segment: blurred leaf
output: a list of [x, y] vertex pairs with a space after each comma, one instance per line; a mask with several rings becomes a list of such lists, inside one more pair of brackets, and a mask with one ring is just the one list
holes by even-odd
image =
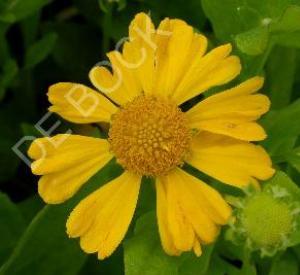
[[298, 275], [299, 273], [298, 262], [296, 257], [292, 252], [288, 251], [285, 253], [278, 259], [275, 258], [271, 267], [271, 271], [270, 271], [269, 275], [281, 275], [285, 274], [292, 275]]
[[18, 165], [20, 160], [18, 158], [13, 152], [11, 148], [15, 143], [17, 141], [15, 141], [11, 139], [0, 135], [0, 156], [1, 154], [0, 163], [0, 181], [4, 181], [10, 179], [14, 174]]
[[10, 200], [5, 194], [0, 193], [0, 215], [1, 219], [0, 226], [0, 242], [1, 246], [0, 253], [0, 266], [6, 258], [8, 258], [19, 238], [22, 234], [25, 227], [25, 222], [19, 210], [16, 205], [12, 202]]
[[54, 55], [55, 62], [68, 73], [68, 77], [72, 79], [76, 80], [76, 82], [85, 82], [87, 79], [87, 75], [92, 66], [101, 61], [101, 36], [95, 29], [83, 24], [65, 23], [60, 23], [53, 26], [58, 35], [58, 39], [53, 53]]
[[141, 189], [139, 195], [138, 204], [135, 212], [135, 216], [138, 217], [142, 216], [142, 215], [155, 209], [156, 203], [156, 197], [154, 184], [154, 180], [150, 178], [143, 178], [142, 180]]
[[24, 136], [28, 136], [41, 137], [42, 135], [42, 134], [35, 126], [28, 123], [21, 123], [21, 127], [22, 133]]
[[98, 0], [99, 7], [102, 8], [100, 9], [106, 13], [109, 12], [111, 12], [112, 7], [116, 4], [117, 6], [118, 11], [119, 11], [123, 10], [126, 6], [126, 0]]
[[287, 156], [287, 160], [300, 174], [300, 147], [295, 148], [292, 152], [290, 152]]
[[272, 188], [275, 186], [281, 187], [287, 190], [289, 190], [288, 191], [294, 199], [296, 201], [300, 201], [300, 190], [298, 186], [283, 172], [282, 171], [278, 171], [273, 177], [264, 184], [264, 190], [267, 190]]
[[113, 178], [120, 173], [118, 169], [112, 162], [93, 177], [83, 188], [77, 195], [67, 202], [61, 205], [49, 205], [39, 212], [28, 227], [8, 261], [4, 264], [0, 270], [0, 275], [50, 275], [57, 274], [70, 275], [77, 274], [83, 265], [87, 256], [79, 247], [78, 240], [70, 240], [66, 234], [65, 225], [67, 218], [71, 211], [80, 200], [92, 191]]
[[220, 257], [218, 256], [214, 256], [212, 259], [209, 269], [206, 274], [207, 275], [241, 275], [240, 273], [240, 269], [226, 261]]
[[[225, 5], [224, 1], [212, 0], [202, 0], [203, 9], [212, 23], [216, 36], [223, 41], [231, 40], [236, 34], [242, 33], [254, 28], [265, 27], [276, 22], [281, 18], [282, 14], [288, 7], [288, 6], [294, 2], [293, 0], [268, 0], [264, 1], [256, 0], [247, 0], [243, 1], [227, 0]], [[296, 14], [293, 10], [292, 12], [288, 12], [288, 14]], [[288, 23], [283, 22], [284, 26]]]
[[50, 54], [53, 49], [57, 39], [57, 34], [53, 33], [48, 33], [42, 38], [30, 47], [26, 53], [25, 58], [25, 63], [24, 68], [27, 69], [31, 68], [35, 66], [42, 61]]
[[40, 197], [38, 196], [40, 195], [34, 195], [19, 203], [18, 204], [19, 211], [21, 212], [23, 216], [26, 223], [30, 223], [31, 221], [38, 212], [44, 207], [44, 203]]
[[87, 1], [85, 0], [73, 0], [73, 2], [78, 11], [87, 21], [89, 23], [92, 25], [94, 25], [98, 28], [101, 28], [101, 21], [103, 17], [103, 14], [99, 8], [99, 5], [98, 0]]
[[[295, 5], [291, 5], [293, 6], [288, 7], [279, 21], [274, 23], [270, 25], [270, 31], [272, 32], [273, 36], [273, 40], [278, 44], [283, 46], [300, 48], [300, 7]], [[299, 5], [300, 3], [296, 3]]]
[[18, 71], [18, 67], [16, 61], [13, 59], [8, 59], [4, 64], [2, 68], [2, 72], [0, 76], [0, 100], [3, 99], [6, 90], [9, 86], [16, 76]]
[[196, 257], [192, 252], [182, 256], [183, 260], [182, 259], [182, 264], [180, 265], [178, 274], [181, 275], [195, 275], [195, 274], [199, 275], [206, 274], [207, 270], [208, 270], [213, 250], [214, 250], [214, 245], [208, 245], [210, 246], [206, 246], [202, 247], [203, 251], [203, 253], [200, 257]]
[[272, 34], [272, 37], [273, 41], [279, 45], [287, 47], [294, 47], [299, 49], [300, 47], [300, 31], [296, 31], [294, 32], [290, 32], [278, 33]]
[[151, 17], [155, 20], [156, 18], [161, 19], [165, 17], [176, 18], [182, 19], [193, 26], [195, 29], [201, 30], [205, 23], [206, 18], [203, 12], [202, 8], [201, 1], [197, 0], [189, 0], [188, 5], [185, 0], [175, 0], [171, 1], [167, 0], [154, 1], [150, 0], [143, 0], [146, 5], [144, 9], [146, 13], [149, 11], [151, 12]]
[[123, 252], [122, 254], [123, 250], [120, 246], [110, 257], [104, 260], [99, 261], [99, 259], [94, 255], [90, 255], [87, 260], [80, 272], [79, 275], [87, 275], [91, 274], [104, 275], [124, 275]]
[[69, 240], [65, 231], [65, 225], [66, 219], [71, 209], [66, 205], [64, 206], [46, 206], [33, 220], [27, 229], [11, 257], [0, 270], [0, 275], [23, 274], [49, 275], [56, 274], [65, 274], [67, 275], [76, 274], [83, 264], [85, 260], [85, 256], [77, 246], [74, 240]]
[[[273, 50], [270, 55], [267, 65], [267, 83], [268, 85], [266, 89], [268, 91], [272, 109], [277, 109], [281, 108], [285, 106], [290, 102], [291, 98], [292, 89], [295, 76], [296, 64], [296, 53], [295, 49], [288, 48], [276, 46]], [[284, 70], [281, 68], [285, 68]]]
[[295, 5], [292, 5], [287, 8], [279, 21], [274, 23], [270, 25], [270, 31], [274, 32], [285, 31], [292, 32], [300, 30], [300, 7]]
[[138, 219], [136, 225], [134, 235], [133, 237], [125, 241], [124, 246], [125, 275], [156, 275], [158, 274], [163, 275], [174, 275], [178, 274], [177, 268], [178, 262], [178, 258], [168, 256], [162, 249], [156, 225], [156, 217], [155, 212], [150, 212]]
[[287, 148], [286, 141], [290, 146], [289, 150], [294, 146], [293, 142], [294, 138], [298, 136], [300, 132], [300, 124], [298, 120], [294, 118], [300, 118], [300, 99], [294, 102], [290, 105], [280, 110], [271, 112], [266, 115], [261, 121], [263, 125], [267, 132], [268, 138], [262, 142], [264, 146], [272, 156], [282, 155], [287, 152]]
[[17, 21], [18, 21], [30, 15], [49, 3], [51, 1], [49, 0], [2, 0], [2, 2], [0, 5], [0, 18], [9, 19], [8, 22]]
[[248, 265], [243, 265], [243, 267], [240, 273], [240, 275], [257, 275], [257, 272], [254, 264], [246, 264]]
[[[239, 2], [234, 0], [227, 0], [226, 3], [216, 0], [202, 0], [203, 9], [205, 13], [211, 22], [213, 26], [214, 31], [218, 39], [223, 41], [227, 41], [232, 40], [233, 36], [259, 26], [261, 21], [261, 15], [258, 10], [250, 6], [248, 1]], [[262, 6], [267, 5], [268, 0], [264, 2], [260, 2]], [[251, 1], [255, 3], [257, 1]]]
[[16, 19], [15, 18], [14, 14], [7, 12], [9, 13], [1, 14], [0, 15], [0, 22], [6, 23], [10, 24], [15, 22]]
[[268, 35], [269, 37], [268, 30], [264, 27], [258, 27], [246, 32], [239, 34], [235, 37], [235, 41], [237, 45], [238, 48], [244, 53], [250, 55], [257, 55], [261, 54], [266, 50], [268, 42]]
[[27, 49], [34, 43], [38, 34], [39, 29], [40, 25], [41, 15], [41, 11], [39, 11], [21, 21], [21, 25], [22, 35], [24, 42], [24, 48]]

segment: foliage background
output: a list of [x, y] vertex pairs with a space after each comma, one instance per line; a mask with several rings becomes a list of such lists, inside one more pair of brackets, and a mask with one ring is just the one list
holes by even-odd
[[[92, 66], [105, 58], [105, 53], [127, 34], [128, 25], [136, 13], [141, 11], [150, 12], [155, 23], [165, 17], [175, 17], [183, 19], [210, 38], [210, 47], [228, 42], [233, 43], [235, 52], [242, 58], [243, 71], [236, 82], [257, 74], [266, 76], [265, 90], [272, 102], [272, 111], [261, 120], [270, 137], [262, 143], [271, 155], [276, 168], [284, 171], [296, 184], [300, 184], [300, 149], [299, 144], [300, 122], [300, 1], [292, 0], [159, 0], [118, 0], [75, 0], [71, 1], [45, 0], [0, 0], [0, 196], [0, 275], [71, 275], [75, 274], [136, 275], [195, 275], [199, 274], [216, 275], [246, 275], [259, 274], [280, 275], [285, 274], [294, 275], [299, 274], [300, 246], [296, 245], [272, 258], [261, 258], [256, 255], [250, 260], [244, 254], [243, 249], [226, 241], [222, 233], [216, 245], [207, 246], [201, 258], [196, 258], [190, 253], [177, 258], [166, 256], [160, 246], [155, 217], [155, 195], [151, 183], [144, 184], [134, 222], [123, 245], [109, 259], [99, 262], [95, 255], [87, 256], [79, 249], [78, 240], [68, 240], [65, 231], [65, 221], [70, 211], [83, 196], [120, 173], [120, 168], [113, 162], [92, 178], [79, 194], [69, 201], [60, 206], [45, 206], [36, 194], [37, 178], [31, 175], [30, 168], [10, 149], [24, 136], [38, 137], [42, 134], [34, 126], [47, 111], [48, 104], [46, 94], [48, 85], [61, 81], [72, 81], [88, 84], [87, 73]], [[57, 131], [62, 133], [67, 127], [80, 134], [92, 134], [95, 129], [91, 126], [86, 127], [62, 123]], [[217, 182], [209, 182], [224, 192], [237, 195], [238, 191], [225, 187]], [[51, 127], [58, 118], [53, 115], [43, 125], [44, 129]], [[28, 142], [19, 147], [22, 152], [26, 152]], [[206, 94], [214, 93], [219, 90], [214, 89]]]

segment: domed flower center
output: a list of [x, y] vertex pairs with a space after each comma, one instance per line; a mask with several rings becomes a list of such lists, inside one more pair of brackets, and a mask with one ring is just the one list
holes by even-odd
[[174, 104], [168, 101], [149, 96], [140, 96], [120, 109], [113, 117], [111, 127], [109, 131], [109, 139], [112, 151], [115, 155], [117, 160], [125, 169], [141, 175], [150, 176], [156, 176], [163, 175], [173, 168], [182, 164], [190, 143], [191, 137], [191, 132], [187, 125], [187, 121], [183, 112]]
[[292, 229], [293, 219], [291, 211], [286, 203], [276, 200], [269, 195], [264, 194], [257, 195], [251, 200], [246, 204], [244, 212], [244, 218], [243, 222], [246, 230], [248, 232], [249, 236], [257, 245], [262, 246], [273, 246], [278, 244], [283, 240], [281, 239], [285, 237], [290, 233]]

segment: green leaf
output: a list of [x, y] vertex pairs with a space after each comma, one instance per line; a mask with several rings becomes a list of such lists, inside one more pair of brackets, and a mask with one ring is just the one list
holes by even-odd
[[263, 53], [266, 49], [268, 44], [268, 39], [269, 35], [268, 30], [264, 27], [259, 27], [250, 30], [246, 32], [238, 34], [235, 38], [235, 42], [236, 42], [238, 48], [244, 53], [250, 55], [259, 55]]
[[295, 201], [299, 201], [300, 199], [300, 190], [298, 186], [283, 172], [281, 171], [277, 171], [275, 175], [269, 180], [264, 184], [264, 190], [267, 190], [274, 187], [275, 186], [281, 187], [289, 191], [290, 195], [291, 194]]
[[257, 273], [256, 268], [254, 264], [245, 264], [247, 265], [243, 265], [243, 267], [240, 273], [240, 275], [257, 275]]
[[27, 224], [29, 224], [37, 213], [44, 207], [44, 204], [42, 200], [38, 195], [33, 195], [35, 196], [30, 197], [23, 201], [19, 203], [18, 204], [19, 211], [21, 212], [23, 217]]
[[[95, 65], [96, 63], [101, 61], [99, 53], [99, 48], [101, 44], [101, 35], [93, 28], [87, 25], [78, 24], [72, 23], [59, 23], [55, 25], [55, 30], [58, 35], [58, 40], [53, 52], [54, 60], [63, 70], [67, 72], [68, 78], [75, 79], [79, 82], [83, 82], [87, 80], [87, 75], [91, 67]], [[84, 50], [82, 49], [84, 44]]]
[[269, 275], [281, 275], [285, 274], [292, 275], [298, 275], [299, 270], [298, 265], [297, 257], [290, 251], [288, 251], [278, 258], [280, 259], [276, 258], [274, 259]]
[[264, 1], [256, 0], [247, 0], [243, 1], [227, 0], [225, 5], [223, 1], [215, 0], [202, 0], [202, 3], [204, 11], [212, 23], [215, 32], [217, 37], [224, 41], [232, 40], [230, 39], [235, 35], [248, 31], [253, 28], [266, 27], [277, 22], [282, 18], [283, 22], [281, 24], [284, 26], [290, 25], [286, 18], [281, 16], [285, 10], [288, 16], [293, 15], [293, 19], [297, 17], [298, 13], [295, 9], [287, 10], [290, 4], [294, 2], [293, 0], [268, 0]]
[[198, 30], [203, 29], [204, 24], [206, 19], [202, 9], [201, 1], [197, 0], [189, 0], [188, 5], [185, 0], [175, 0], [171, 1], [167, 0], [154, 1], [150, 0], [144, 0], [147, 5], [144, 9], [147, 11], [151, 11], [151, 15], [153, 19], [166, 17], [183, 19], [184, 20]]
[[163, 275], [174, 275], [178, 274], [177, 268], [178, 264], [178, 258], [168, 256], [162, 249], [156, 225], [156, 217], [155, 212], [149, 212], [138, 219], [133, 237], [125, 241], [124, 246], [125, 275], [156, 275], [158, 274]]
[[0, 14], [0, 20], [1, 22], [10, 24], [15, 22], [16, 18], [15, 18], [14, 14], [7, 12], [8, 13]]
[[25, 63], [24, 67], [25, 69], [29, 69], [35, 66], [39, 63], [41, 62], [50, 54], [54, 47], [57, 39], [57, 34], [55, 33], [48, 33], [41, 39], [31, 46], [26, 53], [25, 58]]
[[156, 197], [154, 184], [154, 180], [151, 178], [143, 178], [142, 181], [141, 188], [139, 194], [138, 204], [135, 212], [135, 216], [138, 217], [142, 216], [142, 215], [155, 209], [156, 201]]
[[295, 47], [299, 48], [300, 46], [300, 7], [295, 5], [290, 5], [283, 14], [279, 21], [271, 23], [270, 26], [270, 32], [272, 32], [272, 35], [273, 39], [277, 44], [288, 47]]
[[288, 32], [292, 32], [300, 30], [300, 7], [295, 5], [292, 5], [287, 8], [279, 21], [274, 23], [270, 25], [270, 31], [275, 32], [284, 32], [284, 31]]
[[74, 240], [69, 240], [65, 231], [65, 225], [66, 219], [70, 211], [70, 205], [63, 206], [46, 206], [34, 219], [27, 229], [11, 257], [0, 270], [0, 275], [23, 274], [37, 274], [49, 275], [56, 274], [65, 274], [67, 275], [76, 274], [83, 264], [85, 260], [85, 256], [78, 246], [76, 244]]
[[240, 273], [240, 269], [238, 269], [235, 265], [231, 264], [220, 257], [216, 255], [212, 258], [212, 259], [208, 272], [207, 271], [206, 275], [241, 275]]
[[206, 246], [202, 247], [203, 251], [202, 255], [200, 257], [196, 257], [192, 252], [182, 256], [183, 259], [181, 265], [180, 265], [178, 274], [181, 275], [195, 275], [195, 274], [199, 275], [206, 274], [207, 270], [208, 270], [213, 250], [214, 250], [214, 245], [208, 245], [210, 246]]
[[11, 148], [15, 144], [16, 140], [11, 140], [13, 139], [4, 136], [0, 136], [0, 156], [1, 154], [0, 163], [0, 181], [4, 181], [9, 179], [14, 175], [20, 160], [17, 155], [13, 152]]
[[[247, 31], [253, 28], [260, 26], [261, 18], [259, 11], [249, 5], [248, 1], [243, 1], [243, 3], [233, 0], [227, 0], [225, 5], [223, 1], [214, 0], [202, 0], [203, 9], [205, 13], [211, 22], [213, 26], [214, 31], [218, 39], [223, 41], [227, 41], [232, 40], [233, 36]], [[260, 2], [264, 5], [264, 2]]]
[[[268, 94], [271, 101], [271, 109], [279, 109], [285, 106], [290, 102], [295, 75], [296, 65], [296, 50], [294, 49], [277, 46], [272, 51], [269, 58], [267, 65], [267, 84], [266, 91], [268, 91]], [[286, 68], [283, 71], [282, 68]]]
[[5, 19], [7, 18], [10, 20], [7, 22], [18, 21], [32, 14], [46, 5], [51, 1], [49, 0], [13, 0], [15, 1], [8, 0], [4, 0], [0, 6], [0, 17]]
[[89, 256], [85, 264], [78, 275], [87, 275], [91, 274], [108, 275], [124, 275], [123, 256], [123, 251], [122, 247], [119, 247], [110, 257], [104, 260], [99, 261], [97, 257], [93, 255]]
[[296, 32], [292, 32], [278, 33], [272, 34], [272, 38], [275, 43], [282, 46], [289, 47], [294, 47], [299, 49], [300, 47], [300, 31], [294, 31]]
[[16, 76], [18, 71], [18, 67], [16, 61], [13, 59], [8, 59], [4, 64], [2, 68], [2, 73], [0, 76], [0, 100], [3, 99], [6, 90], [9, 86]]
[[12, 202], [10, 200], [5, 194], [0, 193], [0, 215], [1, 219], [0, 226], [0, 242], [1, 246], [0, 253], [0, 266], [5, 259], [9, 256], [20, 237], [22, 233], [25, 228], [25, 222], [19, 210], [16, 205]]
[[290, 152], [287, 156], [287, 160], [300, 174], [300, 147], [295, 148], [292, 152]]
[[291, 150], [294, 146], [295, 137], [296, 139], [300, 132], [300, 124], [297, 118], [300, 118], [300, 98], [290, 105], [280, 110], [271, 112], [266, 115], [261, 121], [267, 133], [268, 138], [262, 142], [262, 144], [272, 156], [280, 156]]
[[119, 11], [123, 10], [126, 6], [126, 0], [98, 0], [98, 3], [101, 10], [106, 13], [111, 11], [112, 8], [115, 3], [117, 6], [117, 10]]
[[120, 173], [119, 168], [112, 162], [91, 179], [77, 195], [67, 202], [61, 205], [49, 205], [39, 212], [28, 227], [8, 261], [4, 264], [0, 270], [0, 275], [50, 275], [57, 274], [70, 275], [77, 274], [82, 267], [85, 261], [87, 256], [80, 248], [77, 240], [72, 240], [68, 238], [65, 228], [65, 224], [68, 216], [77, 203], [83, 198], [101, 185], [109, 181]]

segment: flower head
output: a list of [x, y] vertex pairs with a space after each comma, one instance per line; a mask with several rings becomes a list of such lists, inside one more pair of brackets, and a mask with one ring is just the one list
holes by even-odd
[[29, 156], [35, 160], [32, 165], [32, 172], [42, 176], [39, 182], [39, 193], [47, 203], [61, 203], [75, 194], [82, 185], [113, 158], [124, 168], [123, 174], [97, 190], [81, 201], [71, 214], [67, 223], [67, 231], [70, 237], [80, 237], [81, 248], [88, 253], [98, 252], [99, 259], [109, 256], [122, 241], [134, 214], [141, 182], [143, 176], [155, 178], [157, 197], [157, 213], [160, 236], [164, 250], [171, 255], [179, 255], [183, 252], [193, 250], [196, 255], [201, 255], [201, 244], [213, 242], [218, 234], [220, 225], [226, 224], [231, 214], [231, 209], [219, 193], [207, 184], [183, 170], [182, 165], [188, 163], [208, 175], [233, 186], [243, 187], [258, 180], [265, 180], [273, 175], [270, 158], [262, 147], [250, 142], [265, 139], [266, 134], [256, 120], [269, 109], [269, 99], [264, 95], [255, 93], [264, 85], [262, 77], [254, 77], [233, 88], [208, 97], [185, 112], [179, 107], [185, 102], [213, 87], [227, 83], [238, 75], [241, 69], [239, 58], [230, 54], [231, 44], [219, 46], [207, 53], [207, 38], [194, 32], [192, 27], [180, 20], [165, 18], [156, 29], [147, 15], [140, 12], [129, 26], [129, 39], [123, 46], [122, 52], [114, 51], [107, 54], [112, 66], [111, 71], [102, 66], [95, 66], [89, 73], [90, 80], [99, 92], [82, 85], [71, 83], [59, 83], [51, 86], [48, 93], [51, 111], [74, 123], [109, 123], [108, 140], [104, 139], [74, 135], [59, 135], [35, 140], [29, 150]]
[[192, 131], [188, 126], [188, 122], [184, 113], [172, 101], [153, 97], [140, 96], [127, 104], [114, 115], [112, 119], [111, 127], [109, 131], [109, 139], [112, 151], [121, 165], [126, 169], [141, 175], [150, 176], [160, 176], [164, 175], [177, 166], [182, 164], [188, 150], [192, 136]]
[[268, 187], [259, 192], [249, 189], [246, 197], [238, 199], [233, 202], [237, 207], [235, 210], [230, 222], [230, 228], [227, 232], [227, 238], [230, 239], [239, 245], [244, 245], [252, 251], [259, 250], [262, 256], [272, 256], [279, 251], [283, 250], [292, 245], [293, 234], [294, 234], [299, 226], [297, 220], [300, 208], [299, 207], [299, 203], [293, 198], [288, 189], [269, 184]]

